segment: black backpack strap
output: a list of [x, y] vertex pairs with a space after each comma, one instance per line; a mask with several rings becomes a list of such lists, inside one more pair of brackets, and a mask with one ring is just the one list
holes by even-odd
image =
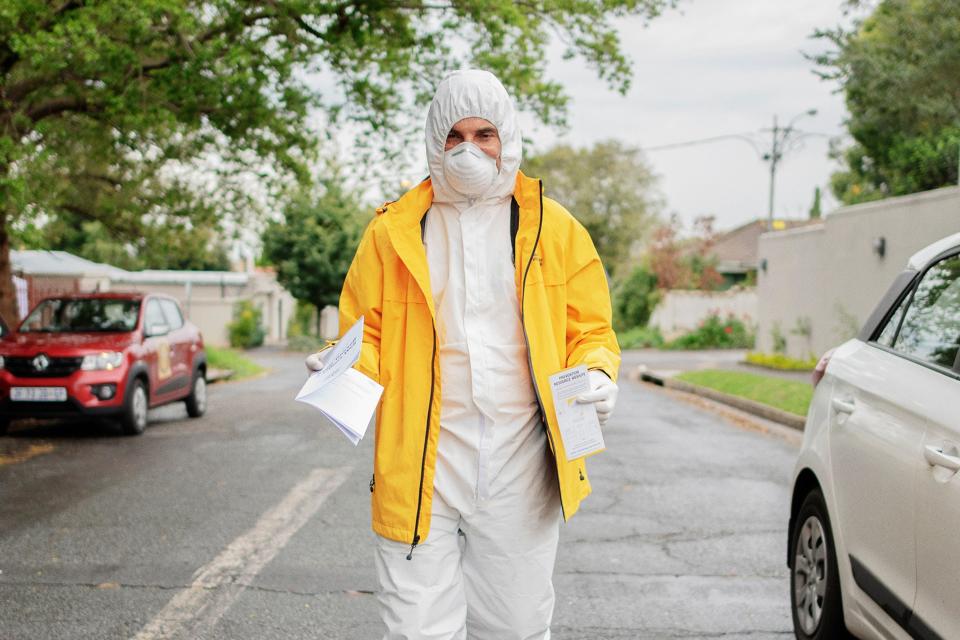
[[514, 196], [511, 201], [510, 232], [510, 240], [512, 263], [516, 262], [515, 250], [516, 244], [516, 238], [519, 226], [519, 205]]

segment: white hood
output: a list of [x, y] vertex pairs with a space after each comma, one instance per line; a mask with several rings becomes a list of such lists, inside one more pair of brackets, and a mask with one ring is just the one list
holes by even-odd
[[454, 190], [445, 178], [443, 168], [443, 160], [445, 141], [450, 130], [455, 123], [465, 118], [478, 117], [490, 122], [497, 128], [502, 146], [500, 172], [487, 192], [480, 197], [480, 201], [499, 200], [512, 194], [522, 157], [522, 140], [513, 103], [499, 80], [490, 72], [472, 69], [453, 72], [441, 81], [429, 109], [425, 129], [427, 159], [434, 193], [434, 203], [465, 203], [468, 198]]

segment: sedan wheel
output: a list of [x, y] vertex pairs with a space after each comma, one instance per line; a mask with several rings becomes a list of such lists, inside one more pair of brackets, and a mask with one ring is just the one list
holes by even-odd
[[822, 524], [815, 516], [810, 516], [803, 524], [797, 541], [794, 562], [794, 589], [796, 613], [802, 630], [808, 635], [812, 635], [816, 630], [822, 617], [827, 578], [827, 545]]
[[198, 371], [194, 378], [191, 394], [186, 398], [185, 403], [189, 417], [200, 417], [205, 413], [207, 405], [207, 385], [203, 371]]
[[124, 433], [128, 435], [138, 435], [143, 433], [147, 426], [148, 398], [145, 385], [141, 380], [135, 380], [129, 393], [121, 422]]
[[852, 638], [845, 626], [843, 618], [840, 581], [829, 518], [822, 494], [819, 489], [813, 489], [806, 496], [799, 511], [794, 519], [794, 526], [791, 536], [792, 559], [791, 566], [791, 601], [795, 636], [800, 640], [837, 640]]

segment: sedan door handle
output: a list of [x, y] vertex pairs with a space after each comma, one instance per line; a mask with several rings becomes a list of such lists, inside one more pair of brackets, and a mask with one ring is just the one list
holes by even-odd
[[856, 407], [853, 399], [845, 400], [838, 398], [834, 398], [832, 401], [832, 405], [835, 411], [839, 413], [849, 414], [854, 412]]
[[952, 471], [960, 471], [960, 457], [945, 453], [942, 448], [931, 445], [926, 445], [924, 452], [924, 457], [930, 466], [938, 466], [943, 467]]

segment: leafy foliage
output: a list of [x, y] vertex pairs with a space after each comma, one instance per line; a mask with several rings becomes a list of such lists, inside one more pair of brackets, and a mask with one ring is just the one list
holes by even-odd
[[812, 220], [822, 218], [822, 195], [820, 186], [816, 186], [814, 190], [814, 196], [809, 213], [809, 218]]
[[745, 324], [740, 320], [730, 315], [725, 320], [715, 313], [710, 315], [699, 324], [698, 328], [677, 338], [666, 345], [668, 349], [687, 350], [721, 348], [751, 348], [754, 343], [754, 337]]
[[285, 208], [283, 221], [270, 221], [262, 237], [264, 257], [276, 266], [278, 281], [299, 300], [311, 303], [319, 309], [328, 304], [336, 305], [343, 282], [362, 232], [360, 212], [364, 209], [356, 195], [346, 190], [336, 173], [323, 180], [321, 195], [314, 197], [302, 192]]
[[850, 148], [833, 152], [846, 167], [832, 176], [832, 190], [841, 201], [848, 204], [935, 188], [957, 183], [960, 148], [960, 4], [954, 0], [881, 0], [867, 17], [858, 21], [851, 31], [839, 29], [820, 31], [817, 35], [831, 42], [836, 49], [813, 59], [820, 65], [822, 77], [840, 82], [849, 112], [848, 130], [855, 142]]
[[617, 287], [614, 292], [613, 309], [615, 326], [619, 329], [627, 329], [646, 325], [659, 299], [656, 276], [644, 267], [636, 267], [630, 273]]
[[621, 349], [658, 348], [662, 347], [664, 343], [663, 336], [657, 327], [636, 326], [634, 327], [617, 333], [618, 342]]
[[288, 338], [292, 338], [304, 336], [311, 336], [314, 332], [314, 320], [317, 309], [311, 303], [300, 300], [296, 300], [296, 305], [293, 313], [290, 317], [288, 323], [287, 334]]
[[605, 141], [586, 149], [577, 149], [564, 144], [527, 159], [524, 165], [524, 172], [543, 180], [545, 194], [561, 203], [587, 228], [608, 271], [615, 277], [626, 270], [633, 249], [641, 241], [655, 219], [659, 208], [659, 203], [655, 193], [656, 179], [639, 150], [627, 147], [616, 141]]
[[657, 286], [662, 289], [684, 289], [717, 290], [723, 287], [724, 281], [722, 275], [716, 270], [716, 259], [710, 256], [710, 250], [715, 244], [717, 235], [713, 228], [713, 217], [700, 217], [694, 223], [692, 233], [684, 237], [682, 221], [674, 214], [668, 221], [657, 226], [651, 234], [652, 238], [647, 250], [647, 260], [657, 280]]
[[[560, 83], [546, 79], [545, 54], [551, 33], [559, 37], [570, 55], [581, 55], [611, 88], [625, 93], [630, 83], [630, 66], [621, 49], [612, 18], [631, 15], [650, 19], [672, 4], [672, 0], [644, 0], [507, 2], [399, 0], [375, 3], [334, 3], [318, 0], [114, 0], [108, 2], [7, 0], [0, 5], [0, 313], [12, 313], [8, 233], [12, 225], [24, 230], [43, 217], [69, 212], [79, 219], [100, 222], [130, 241], [143, 236], [143, 220], [165, 226], [170, 220], [229, 231], [253, 211], [274, 207], [293, 181], [306, 182], [318, 137], [309, 117], [316, 113], [328, 133], [354, 122], [360, 133], [359, 164], [384, 167], [407, 140], [398, 135], [394, 146], [384, 142], [385, 133], [406, 127], [416, 106], [425, 103], [443, 72], [470, 63], [495, 71], [523, 106], [548, 124], [562, 124], [567, 98]], [[213, 213], [215, 225], [195, 224]]]
[[299, 335], [288, 337], [286, 348], [289, 351], [304, 353], [313, 353], [319, 351], [326, 343], [324, 339], [309, 335]]
[[262, 345], [265, 335], [265, 331], [262, 325], [262, 311], [249, 300], [245, 300], [234, 304], [233, 321], [228, 324], [228, 330], [230, 346], [236, 348], [250, 348]]

